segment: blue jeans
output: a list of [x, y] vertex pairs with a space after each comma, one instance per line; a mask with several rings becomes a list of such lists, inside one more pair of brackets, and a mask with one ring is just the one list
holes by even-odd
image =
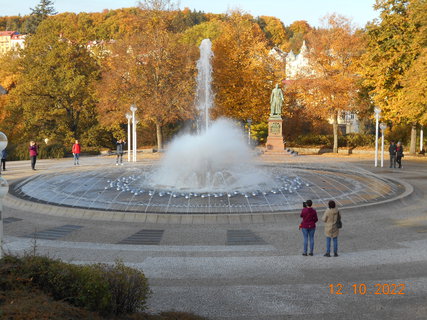
[[[333, 243], [334, 253], [338, 253], [338, 239], [336, 236], [335, 238], [331, 238], [333, 239]], [[331, 237], [326, 237], [326, 253], [330, 253]]]
[[310, 253], [313, 253], [314, 247], [314, 240], [315, 228], [308, 229], [304, 228], [302, 228], [302, 230], [304, 238], [304, 249], [303, 253], [307, 254], [308, 238], [310, 238]]
[[74, 164], [79, 164], [79, 154], [77, 153], [73, 153], [74, 159]]

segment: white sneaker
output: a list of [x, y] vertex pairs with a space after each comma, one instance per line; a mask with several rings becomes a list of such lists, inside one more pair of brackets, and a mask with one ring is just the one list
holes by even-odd
[[116, 163], [116, 166], [118, 166], [118, 163]]
[[123, 163], [120, 164], [123, 166]]

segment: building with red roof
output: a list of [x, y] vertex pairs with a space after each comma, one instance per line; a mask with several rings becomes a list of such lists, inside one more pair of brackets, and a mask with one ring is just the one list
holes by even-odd
[[14, 31], [0, 31], [0, 54], [3, 54], [13, 49], [22, 48], [24, 47], [24, 44], [26, 35], [19, 34], [18, 32]]

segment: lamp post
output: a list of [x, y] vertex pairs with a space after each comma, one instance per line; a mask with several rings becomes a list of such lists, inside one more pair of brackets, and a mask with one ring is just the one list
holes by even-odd
[[128, 121], [127, 130], [127, 136], [128, 152], [127, 151], [128, 162], [132, 161], [131, 160], [130, 158], [131, 148], [131, 123], [132, 115], [130, 113], [126, 113], [126, 117]]
[[130, 109], [132, 113], [132, 136], [133, 154], [133, 162], [136, 162], [136, 155], [137, 149], [136, 145], [137, 141], [136, 132], [136, 122], [135, 113], [137, 109], [136, 105], [134, 104], [132, 104], [130, 108]]
[[252, 121], [251, 119], [247, 119], [248, 127], [248, 144], [251, 145], [251, 127]]
[[387, 126], [385, 123], [381, 123], [380, 126], [382, 138], [381, 143], [381, 167], [385, 166], [384, 165], [384, 133]]
[[[3, 204], [2, 202], [4, 197], [7, 193], [9, 188], [6, 179], [4, 179], [0, 174], [0, 259], [3, 258], [3, 220], [2, 216]], [[5, 149], [8, 143], [7, 136], [2, 132], [0, 132], [0, 153]]]
[[375, 148], [375, 167], [379, 166], [378, 165], [378, 144], [379, 126], [379, 121], [381, 110], [380, 108], [376, 107], [374, 108], [376, 123], [376, 131]]

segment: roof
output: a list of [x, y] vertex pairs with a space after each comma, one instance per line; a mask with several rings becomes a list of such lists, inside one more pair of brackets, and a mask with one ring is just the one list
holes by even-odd
[[14, 40], [21, 40], [25, 39], [26, 35], [18, 34], [16, 33], [12, 35], [11, 39]]
[[17, 34], [17, 32], [15, 31], [0, 31], [0, 36], [12, 36], [13, 34]]

